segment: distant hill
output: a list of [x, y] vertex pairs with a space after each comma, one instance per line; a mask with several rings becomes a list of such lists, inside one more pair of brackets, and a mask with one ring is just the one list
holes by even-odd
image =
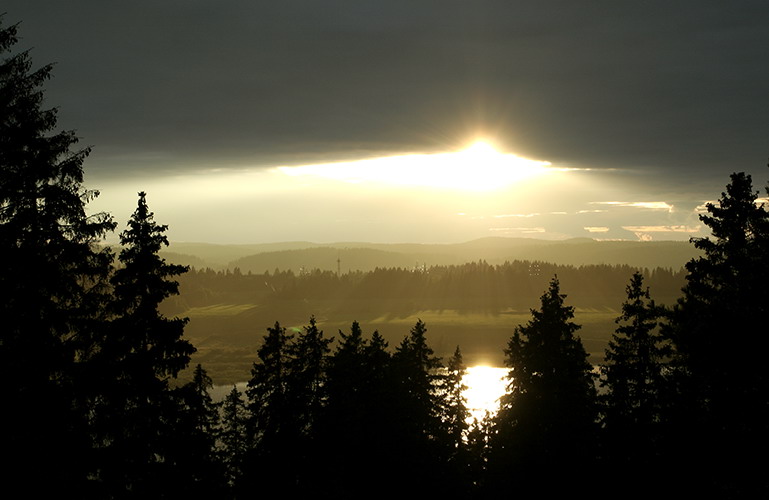
[[179, 265], [183, 265], [201, 269], [202, 268], [210, 268], [218, 270], [222, 269], [226, 266], [218, 266], [202, 259], [198, 256], [166, 251], [160, 251], [159, 255], [169, 263]]
[[225, 267], [230, 262], [248, 256], [260, 253], [317, 247], [323, 245], [306, 242], [288, 242], [257, 244], [219, 244], [203, 243], [171, 242], [167, 251], [197, 257], [212, 267]]
[[[393, 267], [410, 268], [437, 265], [450, 265], [483, 260], [491, 264], [500, 264], [506, 261], [523, 260], [551, 262], [564, 265], [625, 264], [641, 268], [661, 267], [679, 269], [690, 259], [700, 254], [689, 242], [670, 241], [635, 242], [631, 241], [600, 241], [583, 238], [558, 241], [508, 238], [485, 238], [458, 244], [383, 244], [356, 242], [321, 244], [295, 242], [281, 244], [238, 246], [237, 251], [259, 250], [229, 261], [227, 267], [231, 269], [238, 267], [242, 271], [260, 273], [277, 269], [298, 271], [315, 269], [336, 271], [339, 259], [342, 272], [355, 271], [368, 271], [378, 268]], [[192, 253], [190, 248], [184, 248], [185, 253]]]
[[457, 263], [457, 259], [449, 254], [437, 254], [388, 251], [371, 248], [351, 248], [318, 247], [298, 250], [291, 250], [276, 252], [267, 252], [249, 256], [234, 261], [229, 264], [230, 268], [238, 267], [243, 272], [251, 271], [256, 273], [260, 273], [277, 269], [298, 272], [303, 269], [308, 271], [317, 269], [335, 271], [339, 268], [342, 272], [357, 271], [370, 271], [376, 268], [414, 268], [429, 263], [429, 265]]

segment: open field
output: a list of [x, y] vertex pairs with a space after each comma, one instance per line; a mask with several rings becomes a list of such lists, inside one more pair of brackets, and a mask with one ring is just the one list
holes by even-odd
[[200, 362], [218, 385], [247, 380], [266, 329], [276, 323], [298, 332], [313, 315], [328, 337], [338, 336], [338, 330], [348, 331], [353, 320], [359, 322], [366, 336], [378, 329], [393, 351], [419, 318], [427, 324], [429, 343], [439, 357], [448, 358], [459, 344], [467, 364], [503, 365], [504, 350], [516, 326], [530, 321], [530, 307], [539, 307], [541, 293], [548, 288], [549, 281], [556, 275], [567, 297], [565, 303], [575, 307], [575, 322], [583, 327], [578, 332], [592, 363], [601, 363], [615, 324], [631, 274], [641, 270], [657, 304], [674, 304], [685, 281], [684, 263], [696, 255], [698, 250], [686, 242], [620, 242], [598, 241], [585, 238], [559, 241], [506, 238], [486, 238], [461, 244], [441, 245], [351, 243], [322, 245], [300, 242], [264, 245], [231, 245], [173, 244], [174, 260], [187, 253], [193, 256], [188, 265], [215, 260], [220, 270], [197, 268], [180, 277], [180, 295], [165, 303], [165, 314], [190, 318], [184, 334], [197, 348], [191, 367]]
[[[425, 310], [406, 315], [372, 314], [354, 315], [362, 312], [359, 304], [346, 314], [343, 308], [321, 304], [298, 303], [284, 305], [281, 312], [252, 304], [222, 304], [192, 308], [179, 315], [191, 318], [184, 335], [199, 349], [192, 359], [191, 367], [200, 362], [217, 384], [231, 384], [249, 379], [252, 364], [257, 358], [256, 353], [266, 329], [278, 321], [290, 330], [299, 331], [308, 321], [311, 314], [315, 315], [319, 326], [327, 336], [337, 336], [340, 329], [347, 332], [353, 320], [359, 321], [366, 337], [376, 329], [384, 336], [393, 351], [419, 318], [427, 324], [428, 340], [438, 356], [448, 358], [459, 344], [467, 365], [484, 364], [501, 367], [504, 357], [504, 349], [516, 325], [528, 322], [531, 317], [529, 310], [508, 310], [497, 313], [465, 312], [454, 310]], [[578, 332], [593, 364], [601, 361], [608, 341], [616, 326], [614, 320], [619, 313], [615, 310], [605, 309], [576, 309], [574, 321], [583, 326]], [[294, 311], [307, 311], [303, 317]]]

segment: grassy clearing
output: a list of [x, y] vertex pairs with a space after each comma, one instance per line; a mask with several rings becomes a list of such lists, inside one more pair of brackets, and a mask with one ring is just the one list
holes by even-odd
[[254, 304], [217, 304], [213, 305], [200, 307], [193, 307], [178, 316], [183, 317], [189, 317], [190, 319], [204, 317], [234, 316], [242, 313], [254, 307]]
[[[358, 319], [367, 338], [377, 329], [389, 343], [393, 351], [419, 318], [427, 324], [428, 340], [437, 355], [447, 359], [458, 344], [468, 365], [483, 364], [502, 367], [504, 358], [504, 349], [517, 324], [526, 324], [531, 318], [530, 310], [507, 310], [499, 313], [465, 312], [454, 310], [425, 310], [403, 315], [371, 314], [370, 319], [356, 318], [355, 311], [314, 307], [320, 329], [329, 337], [338, 337], [338, 331], [349, 332], [352, 321]], [[247, 380], [258, 349], [267, 328], [275, 323], [276, 319], [292, 333], [297, 333], [309, 321], [309, 314], [288, 314], [284, 308], [276, 309], [245, 304], [219, 304], [191, 309], [183, 315], [191, 317], [185, 335], [199, 350], [193, 357], [191, 367], [200, 362], [217, 384], [230, 384]], [[613, 322], [619, 311], [606, 309], [576, 309], [574, 321], [583, 327], [577, 332], [590, 356], [590, 362], [597, 363], [602, 360], [608, 341], [617, 325]], [[302, 310], [301, 304], [294, 304], [295, 310]]]

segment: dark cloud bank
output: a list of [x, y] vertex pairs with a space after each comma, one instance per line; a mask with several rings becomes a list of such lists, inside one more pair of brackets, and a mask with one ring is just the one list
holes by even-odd
[[497, 138], [510, 152], [569, 166], [644, 169], [656, 174], [658, 183], [715, 181], [722, 186], [731, 170], [761, 172], [769, 153], [769, 29], [769, 4], [762, 1], [541, 2], [481, 1], [293, 1], [279, 2], [201, 1], [75, 2], [6, 0], [4, 24], [21, 21], [22, 48], [33, 47], [33, 60], [39, 65], [56, 60], [55, 77], [46, 87], [50, 104], [60, 107], [61, 126], [74, 129], [96, 148], [87, 168], [98, 176], [193, 168], [304, 163], [409, 151], [428, 152], [456, 148], [478, 132]]

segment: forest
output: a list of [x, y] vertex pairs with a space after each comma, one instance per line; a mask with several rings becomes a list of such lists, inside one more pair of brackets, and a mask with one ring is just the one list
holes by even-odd
[[[416, 268], [378, 268], [369, 272], [350, 272], [339, 275], [333, 271], [303, 270], [297, 274], [291, 270], [243, 274], [239, 269], [220, 271], [193, 268], [179, 278], [183, 296], [165, 306], [177, 310], [220, 303], [255, 303], [321, 299], [340, 302], [338, 308], [353, 301], [384, 301], [400, 303], [399, 310], [390, 310], [391, 315], [406, 314], [423, 309], [474, 311], [479, 310], [494, 312], [509, 308], [528, 309], [546, 287], [550, 277], [557, 275], [570, 285], [572, 300], [577, 297], [577, 307], [598, 307], [614, 305], [618, 291], [623, 289], [627, 279], [636, 269], [628, 265], [593, 265], [576, 267], [537, 261], [515, 261], [493, 266], [483, 261], [459, 265]], [[674, 302], [685, 280], [685, 269], [656, 268], [639, 270], [644, 275], [647, 285], [656, 290], [658, 299], [668, 303]]]
[[[564, 290], [568, 290], [569, 304], [575, 307], [576, 321], [582, 325], [580, 333], [591, 363], [601, 363], [613, 331], [628, 277], [638, 269], [658, 303], [673, 305], [685, 281], [685, 269], [639, 269], [626, 265], [589, 265], [576, 267], [536, 261], [515, 261], [497, 265], [479, 261], [460, 265], [402, 268], [378, 268], [368, 272], [337, 272], [301, 269], [297, 274], [290, 270], [243, 274], [239, 269], [220, 271], [193, 268], [179, 277], [179, 294], [163, 302], [159, 310], [166, 315], [191, 318], [184, 335], [198, 347], [191, 364], [203, 363], [216, 385], [246, 382], [264, 326], [278, 320], [291, 331], [298, 332], [312, 314], [319, 326], [331, 333], [347, 329], [354, 318], [365, 330], [376, 330], [392, 345], [398, 344], [404, 332], [420, 319], [431, 327], [430, 342], [438, 357], [449, 358], [460, 344], [467, 364], [503, 365], [502, 348], [517, 322], [524, 322], [551, 278], [557, 276]], [[190, 374], [187, 370], [180, 377], [187, 381]]]
[[[432, 298], [455, 306], [456, 296], [478, 295], [470, 307], [502, 308], [505, 303], [484, 304], [489, 286], [504, 290], [496, 295], [516, 307], [530, 307], [529, 320], [513, 327], [503, 352], [509, 383], [496, 414], [469, 423], [461, 379], [466, 368], [460, 345], [443, 361], [427, 342], [427, 323], [418, 321], [392, 345], [376, 331], [365, 333], [355, 317], [331, 339], [311, 316], [298, 332], [277, 322], [253, 327], [263, 331], [244, 394], [234, 388], [220, 404], [210, 397], [212, 381], [203, 365], [189, 366], [196, 348], [184, 335], [189, 319], [162, 312], [161, 305], [189, 285], [189, 302], [217, 289], [205, 279], [247, 280], [169, 264], [158, 253], [168, 245], [165, 226], [157, 222], [142, 191], [116, 251], [99, 243], [118, 226], [109, 213], [88, 214], [87, 205], [99, 194], [83, 187], [83, 165], [90, 149], [78, 149], [74, 131], [57, 131], [56, 108], [44, 108], [43, 83], [51, 76], [51, 64], [33, 70], [28, 52], [13, 53], [18, 27], [0, 26], [0, 269], [0, 376], [8, 382], [2, 414], [2, 490], [5, 498], [56, 495], [71, 498], [245, 498], [294, 494], [341, 498], [403, 494], [457, 498], [541, 495], [767, 497], [769, 488], [763, 456], [769, 442], [769, 381], [765, 367], [769, 287], [769, 215], [747, 173], [733, 173], [719, 199], [700, 217], [712, 235], [692, 242], [702, 255], [687, 262], [676, 298], [662, 307], [649, 284], [666, 291], [675, 271], [640, 272], [615, 266], [590, 271], [625, 274], [616, 327], [598, 370], [588, 361], [568, 289], [561, 286], [571, 270], [540, 262], [537, 275], [529, 263], [513, 262], [493, 268], [483, 263], [433, 268], [423, 274], [390, 269], [342, 277], [321, 273], [307, 279], [280, 273], [261, 276], [279, 296], [352, 293], [375, 301], [404, 296], [415, 303]], [[189, 381], [178, 378], [188, 368]]]

